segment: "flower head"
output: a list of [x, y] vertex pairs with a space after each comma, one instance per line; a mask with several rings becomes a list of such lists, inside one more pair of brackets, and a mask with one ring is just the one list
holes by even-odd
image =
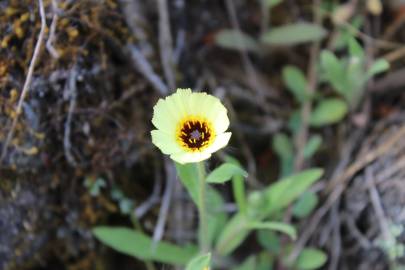
[[151, 132], [152, 138], [152, 142], [165, 154], [169, 155], [175, 161], [183, 164], [186, 163], [198, 162], [209, 158], [211, 154], [226, 146], [231, 136], [231, 132], [225, 132], [229, 126], [229, 121], [226, 108], [222, 104], [218, 98], [203, 92], [193, 92], [189, 89], [178, 89], [177, 92], [169, 96], [164, 99], [160, 99], [154, 107], [154, 112], [152, 122], [157, 129]]

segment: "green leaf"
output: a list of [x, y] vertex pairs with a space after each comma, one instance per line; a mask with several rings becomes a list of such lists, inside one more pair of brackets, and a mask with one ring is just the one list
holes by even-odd
[[293, 95], [298, 102], [303, 103], [307, 100], [307, 91], [308, 83], [302, 71], [298, 68], [294, 66], [286, 66], [285, 68], [284, 66], [282, 73], [283, 79], [285, 83], [287, 86], [287, 88]]
[[245, 215], [240, 213], [237, 213], [231, 218], [222, 231], [215, 247], [216, 252], [221, 256], [225, 256], [229, 254], [241, 244], [251, 231], [251, 230], [246, 227], [249, 222], [249, 218]]
[[281, 244], [280, 239], [278, 235], [272, 231], [266, 230], [258, 230], [257, 233], [257, 239], [260, 245], [271, 253], [274, 254], [279, 254], [279, 253], [281, 249]]
[[318, 249], [310, 248], [305, 248], [299, 255], [295, 264], [298, 269], [303, 270], [309, 270], [316, 269], [324, 265], [327, 259], [327, 255], [322, 251]]
[[271, 215], [278, 211], [279, 211], [288, 206], [297, 198], [304, 192], [316, 181], [320, 178], [323, 173], [323, 169], [309, 169], [294, 175], [292, 175], [278, 181], [265, 190], [264, 191], [264, 195], [267, 199], [267, 208], [262, 210], [262, 215], [266, 217]]
[[301, 121], [302, 123], [300, 112], [300, 110], [294, 110], [290, 116], [288, 123], [288, 127], [291, 132], [295, 135], [298, 134], [301, 127]]
[[235, 175], [239, 175], [245, 177], [247, 177], [247, 172], [238, 166], [234, 164], [230, 163], [225, 163], [220, 166], [214, 170], [207, 176], [206, 181], [208, 183], [223, 183], [229, 180]]
[[387, 71], [390, 67], [389, 63], [384, 59], [378, 59], [377, 61], [373, 63], [369, 70], [367, 72], [367, 77], [369, 78], [373, 77], [373, 76], [383, 72]]
[[364, 51], [360, 44], [358, 43], [356, 39], [352, 37], [352, 38], [349, 39], [349, 44], [348, 42], [350, 56], [358, 58], [358, 60], [362, 61], [364, 58]]
[[97, 227], [92, 230], [95, 237], [103, 243], [121, 253], [143, 260], [151, 260], [163, 263], [178, 265], [185, 265], [197, 252], [197, 247], [181, 247], [165, 242], [152, 243], [152, 239], [146, 235], [137, 231], [128, 228], [120, 227]]
[[287, 234], [291, 239], [295, 240], [297, 235], [296, 231], [294, 227], [288, 224], [280, 222], [251, 222], [247, 224], [247, 228], [252, 229], [257, 229], [255, 230], [262, 229], [267, 229], [269, 230], [281, 232]]
[[268, 8], [271, 8], [281, 3], [284, 0], [261, 0], [264, 5]]
[[319, 127], [323, 126], [337, 123], [343, 119], [346, 115], [348, 111], [348, 107], [346, 103], [342, 100], [337, 98], [328, 98], [320, 101], [312, 112], [310, 119], [310, 124], [315, 127]]
[[294, 157], [293, 154], [293, 145], [289, 137], [283, 133], [278, 133], [273, 137], [272, 144], [273, 149], [279, 157], [281, 165], [281, 174], [283, 177], [288, 175], [292, 172], [293, 168]]
[[338, 93], [344, 96], [347, 96], [347, 92], [351, 89], [347, 89], [347, 79], [345, 67], [343, 63], [339, 61], [333, 53], [325, 50], [321, 52], [320, 58], [321, 64], [322, 69], [325, 74], [324, 75], [329, 82]]
[[257, 268], [256, 266], [255, 270], [273, 270], [273, 266], [275, 263], [275, 259], [272, 253], [270, 252], [263, 251], [259, 254], [258, 259]]
[[258, 50], [258, 46], [256, 41], [248, 35], [240, 31], [232, 29], [225, 29], [218, 32], [215, 37], [215, 43], [220, 46], [227, 49], [242, 50], [256, 51]]
[[208, 254], [202, 255], [197, 256], [192, 259], [187, 265], [185, 270], [203, 270], [210, 267], [211, 258], [211, 254], [209, 252]]
[[313, 156], [318, 150], [322, 142], [322, 137], [319, 135], [314, 135], [312, 136], [311, 136], [304, 148], [304, 153], [303, 151], [304, 158], [308, 159], [309, 158]]
[[228, 222], [222, 231], [215, 247], [216, 252], [221, 256], [225, 256], [229, 254], [243, 242], [252, 230], [249, 226], [249, 224], [259, 221], [269, 216], [286, 207], [299, 196], [317, 180], [321, 177], [323, 170], [321, 169], [309, 169], [298, 174], [287, 177], [279, 181], [263, 191], [257, 191], [251, 194], [255, 199], [248, 200], [248, 208], [247, 215], [239, 213], [235, 214]]
[[212, 188], [208, 187], [207, 192], [207, 197], [206, 201], [207, 207], [208, 231], [207, 235], [201, 236], [208, 238], [208, 241], [211, 245], [215, 243], [225, 225], [227, 221], [227, 214], [223, 211], [225, 203], [219, 192]]
[[176, 170], [180, 180], [184, 186], [187, 190], [192, 199], [197, 206], [199, 201], [198, 198], [198, 172], [196, 163], [189, 163], [185, 164], [175, 163]]
[[[232, 177], [232, 185], [233, 195], [238, 206], [239, 210], [239, 212], [244, 213], [246, 212], [247, 205], [246, 201], [246, 197], [245, 186], [244, 177], [238, 174], [237, 174]], [[226, 161], [235, 165], [241, 167], [241, 165], [238, 160], [233, 157], [229, 156], [226, 156], [225, 159]]]
[[257, 260], [256, 256], [252, 255], [250, 256], [242, 262], [242, 264], [232, 269], [237, 270], [252, 270], [256, 269], [257, 261]]
[[261, 37], [261, 41], [269, 45], [294, 45], [307, 42], [311, 42], [321, 40], [326, 35], [326, 31], [320, 26], [316, 24], [306, 23], [294, 23], [296, 24], [291, 24], [273, 28], [266, 33]]
[[273, 149], [277, 154], [279, 157], [283, 157], [284, 158], [289, 157], [293, 155], [293, 148], [292, 143], [288, 136], [286, 134], [282, 133], [278, 133], [274, 136], [272, 144], [273, 148]]
[[316, 206], [318, 202], [318, 197], [315, 193], [307, 191], [308, 192], [303, 193], [301, 197], [299, 199], [294, 205], [293, 210], [293, 215], [296, 217], [300, 218], [304, 218], [308, 216], [313, 210]]

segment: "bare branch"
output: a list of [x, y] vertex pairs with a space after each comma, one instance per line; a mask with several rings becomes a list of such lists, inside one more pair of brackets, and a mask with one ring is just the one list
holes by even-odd
[[7, 150], [11, 140], [13, 137], [16, 126], [20, 115], [22, 110], [23, 103], [28, 93], [32, 78], [35, 65], [37, 61], [38, 55], [39, 57], [41, 47], [43, 43], [46, 27], [46, 21], [45, 12], [42, 0], [38, 0], [39, 6], [39, 11], [41, 19], [41, 27], [35, 47], [33, 55], [31, 60], [26, 78], [19, 100], [15, 110], [16, 114], [12, 122], [11, 127], [7, 135], [2, 151], [0, 158], [0, 164], [4, 159], [7, 153]]

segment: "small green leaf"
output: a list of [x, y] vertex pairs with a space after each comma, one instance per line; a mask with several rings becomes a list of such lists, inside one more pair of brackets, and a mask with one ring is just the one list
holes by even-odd
[[284, 81], [287, 86], [287, 88], [293, 95], [298, 102], [303, 103], [307, 100], [307, 91], [308, 83], [305, 77], [305, 76], [301, 70], [294, 66], [286, 66], [285, 68], [284, 66], [282, 73], [283, 79]]
[[303, 155], [305, 156], [303, 157], [307, 159], [313, 156], [318, 150], [322, 142], [322, 137], [319, 135], [312, 135], [305, 146]]
[[301, 127], [301, 121], [302, 123], [300, 112], [300, 110], [296, 110], [292, 112], [288, 121], [288, 127], [291, 132], [295, 135], [298, 134], [299, 131]]
[[210, 243], [210, 245], [215, 243], [225, 225], [227, 221], [227, 214], [223, 211], [225, 203], [219, 192], [212, 188], [208, 187], [207, 192], [207, 197], [206, 201], [207, 207], [208, 231], [207, 235], [201, 236], [210, 239], [206, 242]]
[[286, 158], [287, 157], [289, 157], [293, 155], [293, 146], [291, 141], [287, 135], [283, 133], [277, 133], [274, 137], [272, 142], [273, 150], [276, 152], [278, 156]]
[[232, 29], [225, 29], [218, 32], [215, 37], [215, 43], [220, 46], [227, 49], [242, 50], [256, 51], [258, 50], [258, 46], [255, 40], [248, 35], [240, 31]]
[[273, 138], [272, 143], [272, 147], [278, 156], [280, 160], [281, 166], [281, 174], [283, 177], [288, 175], [292, 172], [293, 168], [293, 163], [294, 159], [293, 152], [293, 145], [289, 137], [283, 133], [277, 133]]
[[271, 8], [281, 3], [284, 0], [261, 0], [264, 5], [268, 8]]
[[261, 41], [267, 44], [272, 45], [294, 45], [307, 42], [311, 42], [321, 40], [326, 35], [326, 31], [320, 26], [316, 24], [306, 23], [294, 23], [296, 24], [291, 24], [273, 28], [266, 33], [261, 37]]
[[175, 163], [176, 170], [180, 180], [187, 190], [192, 199], [197, 206], [199, 201], [198, 198], [198, 172], [197, 168], [196, 163], [189, 163], [185, 164]]
[[304, 218], [308, 216], [313, 210], [316, 206], [318, 202], [318, 197], [315, 193], [307, 191], [308, 192], [303, 193], [301, 197], [299, 199], [294, 205], [293, 210], [293, 215], [299, 218]]
[[134, 203], [131, 199], [125, 198], [124, 198], [120, 200], [119, 203], [120, 212], [123, 214], [127, 215], [131, 213], [134, 208]]
[[207, 176], [206, 181], [208, 183], [223, 183], [229, 180], [235, 175], [240, 175], [246, 177], [248, 176], [247, 172], [238, 166], [234, 164], [230, 163], [225, 163], [220, 166], [214, 170]]
[[265, 217], [269, 216], [280, 210], [281, 210], [289, 205], [312, 185], [316, 181], [320, 178], [323, 173], [323, 169], [309, 169], [294, 175], [292, 175], [278, 181], [265, 190], [264, 191], [264, 195], [267, 199], [267, 208], [262, 210], [262, 215]]
[[197, 252], [196, 247], [181, 247], [165, 242], [152, 243], [152, 239], [146, 235], [132, 229], [121, 227], [95, 227], [93, 231], [94, 236], [103, 243], [121, 253], [143, 260], [151, 260], [164, 263], [179, 265], [185, 265]]
[[251, 222], [247, 224], [247, 228], [259, 230], [260, 229], [267, 229], [269, 230], [281, 232], [287, 234], [292, 240], [296, 239], [296, 231], [294, 227], [288, 224], [280, 222]]
[[221, 256], [225, 256], [229, 254], [241, 244], [246, 238], [251, 231], [250, 229], [247, 229], [247, 225], [249, 222], [249, 218], [243, 214], [237, 213], [230, 219], [222, 231], [215, 247], [216, 252]]
[[318, 127], [337, 123], [343, 119], [346, 115], [348, 111], [348, 107], [346, 103], [342, 100], [337, 98], [328, 98], [320, 101], [315, 108], [311, 115], [310, 120], [310, 124], [313, 126]]
[[[238, 206], [239, 210], [239, 212], [244, 213], [246, 212], [246, 206], [247, 208], [246, 199], [246, 193], [245, 188], [244, 177], [238, 174], [237, 174], [232, 177], [232, 185], [233, 195]], [[238, 160], [233, 157], [229, 156], [226, 156], [225, 159], [228, 162], [236, 165], [237, 166], [241, 167], [241, 165]]]
[[310, 248], [305, 248], [299, 255], [295, 264], [298, 269], [303, 270], [310, 270], [319, 268], [324, 265], [327, 259], [327, 255], [322, 251], [318, 249]]
[[279, 254], [279, 253], [281, 249], [281, 244], [280, 239], [278, 235], [272, 231], [266, 230], [258, 230], [257, 233], [257, 239], [261, 246], [273, 254]]
[[242, 264], [232, 269], [235, 270], [251, 270], [256, 269], [257, 260], [256, 256], [252, 255], [250, 256], [242, 262]]
[[384, 59], [378, 59], [377, 61], [373, 63], [369, 70], [367, 72], [367, 77], [370, 78], [373, 76], [383, 72], [387, 71], [390, 67], [389, 63]]
[[275, 256], [270, 252], [263, 251], [259, 253], [257, 267], [256, 266], [255, 270], [274, 270], [273, 265], [275, 265]]
[[326, 50], [321, 52], [320, 58], [321, 64], [322, 69], [325, 74], [324, 75], [329, 82], [338, 93], [344, 96], [347, 96], [347, 92], [351, 89], [347, 89], [347, 79], [345, 67], [343, 63], [339, 61], [335, 55], [331, 52]]
[[209, 252], [208, 254], [202, 255], [197, 256], [192, 259], [187, 265], [185, 270], [203, 270], [210, 267], [211, 255]]
[[349, 39], [349, 44], [348, 42], [350, 56], [358, 58], [360, 60], [364, 59], [364, 51], [360, 44], [358, 43], [356, 39], [352, 37], [352, 38]]

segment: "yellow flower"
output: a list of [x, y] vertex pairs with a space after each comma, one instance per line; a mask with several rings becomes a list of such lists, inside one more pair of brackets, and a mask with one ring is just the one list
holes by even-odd
[[219, 99], [206, 93], [194, 93], [189, 89], [177, 89], [177, 92], [169, 96], [164, 99], [160, 99], [154, 107], [154, 112], [152, 122], [157, 129], [151, 131], [152, 141], [163, 153], [168, 155], [177, 162], [182, 164], [187, 163], [198, 162], [209, 158], [211, 154], [226, 146], [231, 136], [231, 132], [224, 132], [228, 129], [229, 121], [226, 108], [222, 104]]

